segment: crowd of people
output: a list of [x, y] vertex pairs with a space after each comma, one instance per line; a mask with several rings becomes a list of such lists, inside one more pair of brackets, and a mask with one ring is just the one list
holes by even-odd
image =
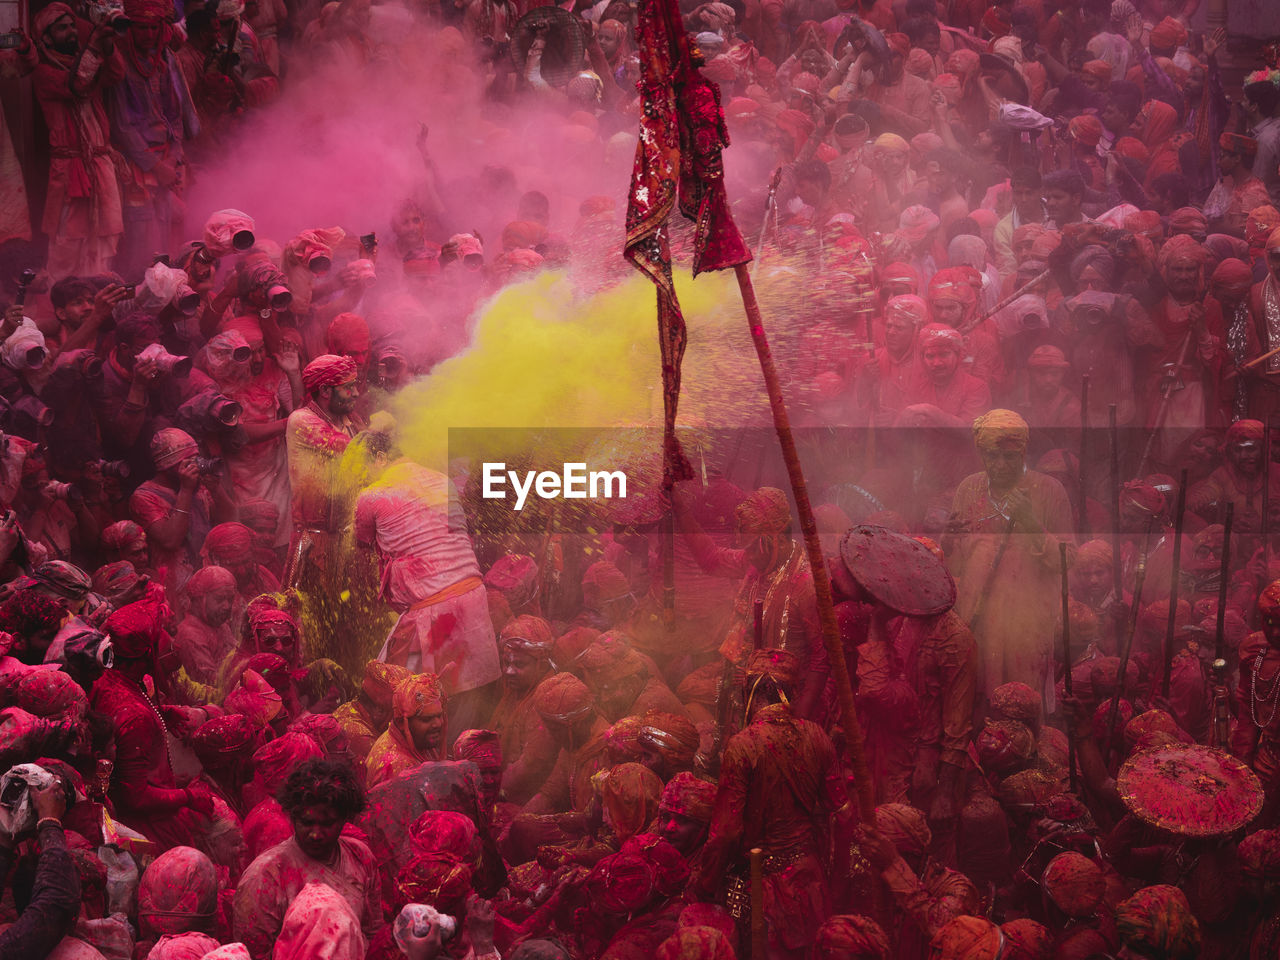
[[[833, 646], [785, 474], [735, 440], [700, 452], [693, 479], [587, 507], [590, 523], [512, 522], [482, 496], [477, 462], [421, 463], [406, 454], [404, 389], [469, 350], [489, 298], [557, 270], [578, 299], [641, 281], [622, 257], [627, 176], [646, 102], [637, 3], [258, 1], [48, 2], [0, 48], [4, 82], [40, 104], [43, 171], [0, 121], [0, 897], [0, 960], [596, 960], [1049, 960], [1274, 957], [1280, 946], [1280, 477], [1274, 419], [1280, 408], [1280, 44], [1204, 28], [1197, 0], [840, 0], [680, 3], [700, 70], [717, 85], [728, 137], [725, 181], [777, 339], [787, 400], [804, 439], [839, 643]], [[196, 210], [288, 118], [401, 82], [429, 63], [438, 122], [404, 135], [403, 195], [364, 222], [319, 227], [310, 207], [269, 214], [277, 237], [229, 200]], [[696, 243], [693, 226], [674, 218], [666, 235], [678, 260]], [[851, 676], [858, 731], [842, 712], [840, 674]], [[476, 394], [538, 389], [529, 383], [475, 383]], [[372, 155], [350, 181], [379, 180]]]

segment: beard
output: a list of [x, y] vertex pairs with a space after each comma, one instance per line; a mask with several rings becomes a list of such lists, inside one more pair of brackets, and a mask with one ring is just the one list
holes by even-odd
[[51, 47], [58, 53], [65, 55], [75, 55], [79, 50], [79, 43], [78, 38], [73, 37], [69, 39], [61, 42], [51, 43]]

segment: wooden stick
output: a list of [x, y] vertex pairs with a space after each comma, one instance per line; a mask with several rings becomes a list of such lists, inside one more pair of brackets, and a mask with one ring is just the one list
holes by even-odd
[[1175, 535], [1172, 566], [1172, 578], [1169, 600], [1169, 610], [1166, 627], [1164, 655], [1164, 670], [1161, 689], [1162, 698], [1168, 699], [1170, 693], [1171, 669], [1171, 662], [1174, 655], [1176, 616], [1180, 589], [1180, 572], [1181, 550], [1188, 478], [1188, 471], [1184, 468], [1180, 474], [1178, 495], [1175, 519]]
[[1280, 354], [1280, 348], [1276, 348], [1245, 363], [1240, 366], [1240, 370], [1245, 370], [1250, 369]]
[[[1070, 644], [1069, 583], [1067, 560], [1067, 544], [1060, 540], [1059, 546], [1061, 581], [1062, 633], [1064, 672], [1063, 680], [1066, 697], [1073, 696], [1072, 660]], [[1068, 723], [1069, 771], [1069, 783], [1073, 792], [1077, 787], [1077, 762], [1074, 736]]]
[[1231, 546], [1231, 538], [1234, 514], [1234, 502], [1227, 502], [1224, 524], [1224, 541], [1220, 569], [1220, 582], [1218, 586], [1218, 603], [1216, 615], [1215, 660], [1225, 660], [1225, 616]]
[[1052, 270], [1046, 269], [1000, 301], [973, 325], [978, 326], [1012, 303], [1034, 286], [1049, 278]]
[[1081, 431], [1078, 466], [1078, 484], [1076, 509], [1077, 513], [1076, 522], [1077, 531], [1083, 540], [1091, 532], [1087, 512], [1086, 473], [1087, 441], [1089, 426], [1089, 394], [1090, 376], [1086, 374], [1081, 377]]
[[1269, 577], [1271, 548], [1270, 539], [1270, 515], [1271, 501], [1269, 483], [1269, 477], [1271, 468], [1273, 415], [1269, 414], [1265, 422], [1262, 479], [1263, 477], [1261, 531], [1263, 542], [1264, 576]]
[[764, 602], [763, 598], [756, 598], [753, 604], [753, 650], [761, 650], [764, 646], [763, 614], [764, 606]]
[[1105, 739], [1102, 748], [1104, 758], [1111, 755], [1119, 710], [1119, 704], [1125, 689], [1125, 681], [1132, 648], [1132, 641], [1136, 632], [1141, 603], [1142, 590], [1145, 581], [1151, 523], [1149, 522], [1145, 534], [1136, 572], [1132, 608], [1130, 612], [1128, 629], [1124, 630], [1116, 688], [1112, 698], [1108, 714]]
[[769, 960], [764, 905], [763, 880], [763, 852], [761, 848], [752, 848], [749, 853], [750, 879], [750, 960]]
[[[1114, 603], [1123, 604], [1122, 565], [1122, 539], [1120, 523], [1120, 489], [1121, 485], [1119, 461], [1119, 449], [1116, 404], [1110, 404], [1109, 409], [1109, 432], [1112, 497], [1111, 508], [1113, 555], [1113, 583]], [[1112, 618], [1117, 654], [1123, 642], [1124, 629], [1122, 620], [1117, 616]]]
[[863, 736], [856, 714], [852, 689], [834, 612], [829, 574], [790, 423], [782, 390], [748, 268], [740, 264], [735, 270], [754, 345], [758, 356], [775, 426], [796, 504], [811, 571], [824, 642], [838, 699], [862, 820], [869, 823], [874, 821], [875, 795], [866, 761]]

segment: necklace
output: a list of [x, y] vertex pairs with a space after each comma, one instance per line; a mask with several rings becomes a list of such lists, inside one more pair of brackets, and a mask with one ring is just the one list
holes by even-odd
[[[1257, 692], [1259, 672], [1266, 655], [1265, 649], [1257, 655], [1254, 663], [1251, 681], [1251, 693], [1250, 710], [1252, 722], [1262, 731], [1270, 726], [1276, 715], [1278, 706], [1280, 706], [1280, 670], [1277, 670], [1276, 676], [1272, 678], [1270, 689], [1260, 699]], [[1257, 714], [1259, 704], [1266, 704], [1269, 700], [1271, 708], [1270, 713], [1264, 722], [1259, 722]]]

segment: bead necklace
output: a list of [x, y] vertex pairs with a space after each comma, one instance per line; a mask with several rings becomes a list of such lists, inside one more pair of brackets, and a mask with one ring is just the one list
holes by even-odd
[[[1276, 715], [1278, 706], [1280, 706], [1280, 669], [1271, 682], [1271, 687], [1260, 699], [1257, 692], [1259, 672], [1265, 658], [1265, 649], [1257, 655], [1253, 667], [1251, 682], [1251, 691], [1250, 710], [1252, 722], [1260, 729], [1265, 729], [1270, 726]], [[1271, 707], [1270, 713], [1264, 722], [1259, 722], [1257, 714], [1259, 704], [1266, 704], [1269, 700]]]

